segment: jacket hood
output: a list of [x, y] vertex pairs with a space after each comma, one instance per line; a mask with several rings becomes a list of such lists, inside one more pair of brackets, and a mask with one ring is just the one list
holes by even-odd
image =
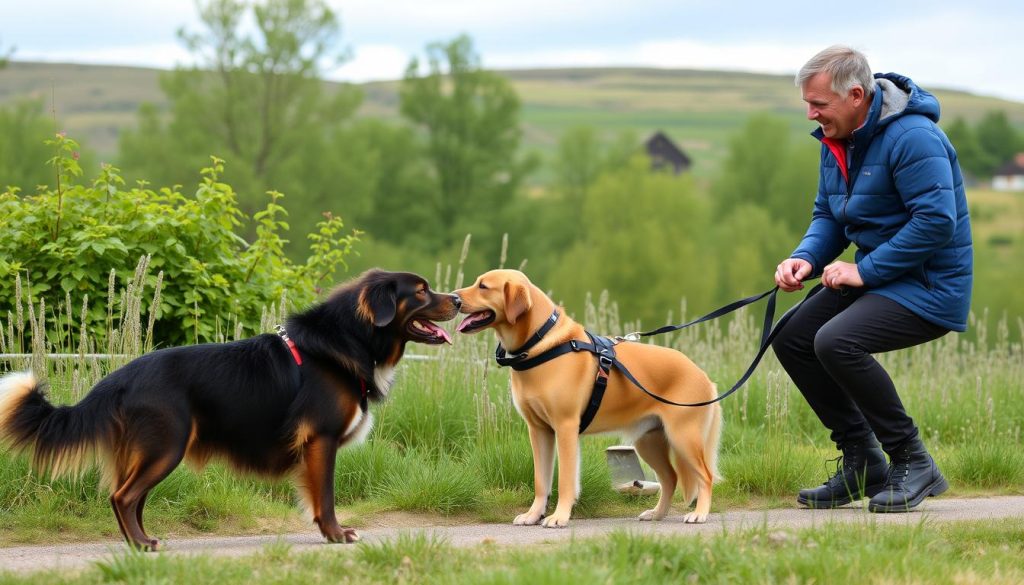
[[[879, 125], [884, 125], [902, 115], [916, 114], [925, 116], [936, 123], [940, 120], [940, 108], [938, 100], [930, 93], [919, 87], [908, 77], [894, 73], [875, 74], [876, 84], [876, 94], [871, 109], [878, 112], [877, 120]], [[881, 100], [877, 99], [880, 92]], [[869, 113], [869, 119], [873, 117]]]

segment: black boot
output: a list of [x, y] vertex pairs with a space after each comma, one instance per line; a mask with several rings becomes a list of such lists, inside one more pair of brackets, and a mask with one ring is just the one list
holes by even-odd
[[836, 472], [820, 487], [800, 490], [797, 499], [798, 503], [813, 508], [832, 508], [844, 505], [861, 498], [874, 496], [881, 490], [885, 482], [887, 466], [885, 456], [872, 434], [860, 441], [840, 445], [843, 454], [838, 460]]
[[907, 512], [917, 506], [927, 497], [940, 495], [948, 489], [948, 484], [921, 441], [916, 438], [905, 442], [890, 453], [890, 463], [886, 482], [882, 490], [871, 498], [868, 508], [870, 512]]

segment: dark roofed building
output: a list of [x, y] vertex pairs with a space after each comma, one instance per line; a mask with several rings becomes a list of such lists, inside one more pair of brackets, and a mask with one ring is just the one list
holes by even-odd
[[670, 169], [673, 174], [677, 175], [689, 169], [692, 163], [689, 157], [670, 139], [662, 131], [658, 131], [645, 142], [645, 149], [651, 161], [652, 169], [657, 170]]
[[1000, 191], [1024, 191], [1024, 153], [1018, 153], [1014, 158], [999, 168], [993, 175], [992, 184], [993, 189]]

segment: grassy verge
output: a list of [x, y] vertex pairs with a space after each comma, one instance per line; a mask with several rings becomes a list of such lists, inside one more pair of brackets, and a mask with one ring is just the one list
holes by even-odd
[[915, 525], [832, 524], [801, 530], [757, 528], [706, 536], [664, 537], [615, 532], [599, 539], [576, 540], [566, 544], [512, 549], [485, 544], [461, 549], [435, 536], [407, 534], [380, 543], [297, 553], [284, 544], [269, 545], [261, 553], [245, 558], [177, 557], [126, 552], [76, 574], [47, 571], [26, 575], [0, 575], [0, 582], [34, 584], [87, 583], [189, 583], [244, 584], [314, 582], [365, 583], [426, 583], [561, 584], [570, 581], [585, 583], [959, 583], [1007, 584], [1024, 582], [1024, 519], [993, 522], [935, 523], [921, 522]]

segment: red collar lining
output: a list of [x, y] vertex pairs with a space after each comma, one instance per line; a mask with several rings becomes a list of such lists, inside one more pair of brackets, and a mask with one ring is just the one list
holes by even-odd
[[825, 137], [821, 140], [829, 149], [837, 161], [838, 166], [844, 179], [848, 183], [849, 181], [846, 157], [846, 140], [841, 140]]

